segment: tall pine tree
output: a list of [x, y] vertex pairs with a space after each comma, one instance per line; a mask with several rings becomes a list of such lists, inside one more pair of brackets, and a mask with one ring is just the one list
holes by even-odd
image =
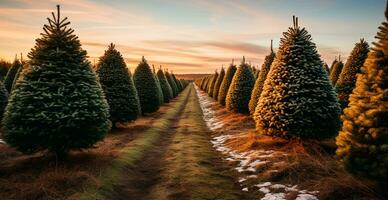
[[170, 102], [170, 101], [173, 97], [173, 93], [172, 89], [167, 80], [164, 73], [161, 68], [157, 71], [157, 76], [159, 80], [163, 94], [164, 102], [166, 103]]
[[44, 25], [42, 37], [36, 40], [35, 46], [28, 55], [31, 66], [23, 72], [23, 79], [18, 81], [18, 85], [12, 93], [9, 100], [3, 120], [4, 128], [4, 136], [7, 143], [23, 152], [31, 153], [40, 150], [47, 149], [61, 156], [71, 149], [80, 149], [90, 147], [103, 138], [110, 128], [109, 115], [109, 108], [96, 75], [93, 71], [87, 57], [87, 52], [81, 48], [81, 44], [77, 36], [73, 34], [74, 30], [68, 27], [69, 23], [66, 18], [61, 19], [59, 6], [57, 6], [57, 14], [52, 13], [53, 18], [48, 18], [49, 23]]
[[234, 65], [234, 61], [232, 61], [232, 62], [228, 68], [226, 73], [222, 81], [219, 92], [218, 97], [218, 101], [221, 105], [225, 106], [226, 102], [226, 97], [231, 83], [233, 79], [234, 75], [237, 70], [236, 65]]
[[160, 83], [159, 79], [156, 73], [156, 71], [154, 65], [152, 65], [153, 67], [153, 74], [155, 79], [157, 83], [158, 93], [160, 106], [161, 105], [164, 103], [164, 98], [162, 89]]
[[211, 80], [210, 87], [209, 85], [209, 90], [208, 92], [210, 97], [213, 97], [213, 93], [215, 86], [218, 76], [219, 75], [217, 71], [216, 71], [213, 76]]
[[2, 81], [0, 81], [0, 121], [2, 120], [4, 112], [8, 102], [8, 93]]
[[227, 110], [240, 113], [247, 114], [250, 112], [248, 106], [251, 95], [252, 90], [254, 86], [255, 80], [252, 71], [247, 63], [245, 63], [245, 58], [243, 58], [242, 62], [235, 74], [230, 85], [226, 98], [226, 106]]
[[105, 51], [104, 55], [99, 58], [99, 62], [97, 66], [97, 73], [99, 77], [100, 82], [109, 105], [110, 119], [114, 128], [117, 122], [125, 122], [137, 119], [137, 118], [140, 113], [140, 105], [139, 100], [135, 86], [133, 82], [132, 78], [129, 73], [121, 53], [115, 49], [115, 45], [111, 43], [106, 51]]
[[137, 90], [140, 103], [141, 110], [143, 114], [146, 113], [151, 113], [155, 112], [159, 109], [160, 105], [160, 96], [158, 92], [158, 89], [157, 82], [151, 69], [143, 55], [141, 62], [138, 65], [134, 72], [133, 77], [134, 82]]
[[178, 94], [178, 89], [176, 84], [171, 74], [166, 70], [165, 73], [166, 78], [168, 82], [172, 89], [173, 93], [173, 97], [176, 97]]
[[333, 86], [335, 86], [338, 79], [342, 71], [344, 65], [342, 61], [340, 60], [340, 56], [339, 59], [337, 62], [335, 62], [331, 70], [330, 77], [331, 82]]
[[305, 29], [298, 26], [298, 19], [294, 17], [294, 26], [289, 28], [287, 32], [284, 32], [280, 42], [280, 46], [275, 59], [272, 64], [255, 112], [254, 117], [256, 124], [256, 129], [262, 134], [287, 138], [297, 137], [310, 138], [326, 138], [335, 135], [338, 131], [340, 124], [339, 118], [340, 112], [340, 108], [334, 90], [330, 82], [319, 55], [316, 49], [316, 45], [312, 41], [311, 36]]
[[218, 100], [218, 95], [222, 81], [225, 75], [225, 71], [223, 67], [222, 67], [220, 72], [215, 83], [215, 85], [213, 91], [213, 98], [216, 100]]
[[348, 104], [349, 95], [350, 95], [355, 86], [356, 79], [356, 75], [360, 72], [360, 69], [363, 64], [364, 63], [366, 58], [369, 51], [369, 46], [367, 42], [363, 39], [361, 39], [359, 43], [357, 43], [352, 51], [350, 56], [349, 56], [345, 65], [342, 70], [337, 82], [336, 83], [336, 90], [341, 108], [344, 109]]
[[249, 110], [251, 115], [253, 115], [255, 111], [256, 107], [262, 91], [264, 84], [266, 78], [268, 73], [270, 70], [271, 65], [275, 57], [275, 53], [273, 51], [273, 40], [271, 40], [271, 50], [270, 54], [265, 57], [265, 60], [261, 68], [260, 72], [256, 81], [255, 82], [254, 88], [249, 102]]
[[336, 140], [338, 148], [337, 154], [346, 168], [355, 174], [371, 178], [386, 183], [388, 179], [388, 126], [387, 122], [388, 114], [388, 37], [388, 9], [385, 14], [386, 19], [379, 28], [374, 46], [369, 53], [365, 62], [361, 69], [361, 73], [357, 77], [356, 85], [349, 99], [349, 105], [344, 111], [342, 116], [343, 126]]
[[15, 59], [11, 67], [8, 71], [6, 76], [4, 80], [4, 85], [8, 92], [9, 93], [11, 93], [12, 87], [13, 84], [16, 76], [18, 72], [22, 67], [22, 63], [15, 57]]

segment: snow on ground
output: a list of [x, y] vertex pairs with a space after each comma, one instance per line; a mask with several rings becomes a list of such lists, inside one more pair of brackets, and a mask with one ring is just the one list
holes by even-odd
[[4, 142], [1, 138], [0, 140], [0, 144], [6, 144], [5, 141]]
[[[242, 190], [246, 192], [254, 190], [258, 190], [265, 195], [260, 199], [265, 200], [285, 200], [288, 193], [297, 193], [295, 200], [319, 200], [315, 195], [319, 192], [317, 191], [309, 191], [298, 188], [298, 185], [285, 185], [277, 183], [267, 182], [263, 182], [250, 185], [244, 184], [249, 180], [256, 180], [259, 174], [258, 169], [263, 169], [270, 171], [269, 169], [265, 169], [266, 166], [272, 164], [276, 164], [274, 160], [280, 160], [279, 163], [285, 159], [273, 159], [276, 158], [286, 158], [287, 154], [278, 151], [268, 150], [253, 150], [245, 152], [238, 152], [228, 148], [225, 144], [226, 141], [236, 136], [224, 134], [212, 138], [211, 142], [216, 150], [225, 155], [225, 160], [239, 163], [235, 169], [240, 175], [238, 181], [243, 188]], [[212, 109], [212, 105], [214, 102], [206, 93], [202, 91], [196, 86], [195, 86], [199, 100], [203, 113], [203, 117], [210, 130], [215, 131], [225, 125], [217, 120], [214, 110]], [[272, 172], [276, 172], [276, 170], [271, 170]]]

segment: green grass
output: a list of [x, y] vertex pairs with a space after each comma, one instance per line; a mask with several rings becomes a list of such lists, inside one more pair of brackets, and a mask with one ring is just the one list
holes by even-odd
[[67, 199], [88, 200], [92, 199], [97, 200], [111, 199], [112, 196], [114, 196], [114, 186], [120, 182], [124, 169], [128, 166], [134, 165], [136, 161], [142, 158], [147, 151], [151, 148], [155, 142], [157, 142], [163, 132], [167, 130], [173, 124], [175, 119], [185, 104], [186, 98], [188, 98], [188, 93], [192, 90], [191, 87], [187, 87], [180, 95], [178, 100], [172, 108], [158, 120], [155, 123], [152, 128], [148, 129], [140, 136], [133, 141], [132, 140], [131, 145], [124, 148], [121, 152], [119, 157], [113, 161], [112, 165], [102, 173], [99, 182], [100, 182], [99, 187], [91, 186], [85, 188], [83, 192], [75, 194]]
[[162, 174], [163, 180], [151, 190], [150, 194], [143, 199], [178, 199], [182, 200], [187, 199], [217, 199], [222, 200], [251, 199], [244, 195], [233, 176], [234, 171], [231, 170], [225, 162], [221, 159], [219, 154], [214, 150], [210, 142], [211, 132], [207, 127], [202, 117], [202, 111], [199, 105], [197, 97], [194, 90], [190, 93], [190, 98], [177, 123], [177, 128], [170, 146], [165, 155], [166, 162]]

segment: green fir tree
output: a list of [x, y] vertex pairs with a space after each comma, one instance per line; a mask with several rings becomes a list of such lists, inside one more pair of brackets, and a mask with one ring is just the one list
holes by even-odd
[[374, 46], [369, 53], [366, 60], [361, 69], [361, 73], [357, 77], [356, 85], [349, 99], [349, 106], [345, 108], [342, 116], [343, 126], [336, 140], [338, 148], [337, 153], [345, 168], [357, 175], [364, 176], [382, 183], [387, 184], [388, 176], [388, 125], [387, 121], [388, 111], [388, 97], [387, 95], [388, 87], [388, 14], [386, 8], [385, 20], [380, 27], [376, 37], [377, 41], [373, 44]]
[[294, 27], [290, 27], [287, 32], [284, 32], [280, 42], [280, 46], [266, 79], [254, 116], [256, 123], [256, 128], [260, 134], [268, 135], [287, 138], [299, 137], [306, 138], [326, 138], [334, 136], [339, 131], [340, 122], [339, 118], [340, 112], [340, 108], [333, 87], [330, 82], [319, 55], [316, 49], [316, 45], [312, 41], [311, 36], [305, 29], [298, 26], [298, 19], [294, 17]]
[[213, 91], [213, 98], [216, 100], [218, 100], [218, 96], [221, 84], [223, 79], [225, 75], [225, 71], [223, 67], [222, 67], [220, 72], [215, 83], [215, 85]]
[[221, 105], [225, 106], [226, 102], [226, 97], [228, 93], [229, 88], [232, 81], [235, 73], [237, 70], [236, 64], [235, 66], [233, 60], [232, 62], [228, 68], [224, 77], [221, 84], [218, 96], [218, 101]]
[[245, 63], [245, 58], [243, 58], [242, 62], [234, 75], [227, 94], [226, 99], [226, 109], [230, 111], [246, 114], [248, 114], [249, 110], [248, 106], [251, 95], [252, 90], [254, 86], [255, 80], [249, 65]]
[[97, 73], [106, 98], [109, 105], [110, 119], [115, 128], [117, 122], [126, 122], [134, 120], [139, 116], [140, 112], [140, 104], [136, 89], [131, 76], [127, 68], [123, 58], [120, 52], [115, 49], [115, 45], [111, 43], [108, 48], [105, 52], [104, 55], [99, 58], [99, 62], [97, 66]]
[[164, 102], [166, 103], [170, 102], [170, 101], [173, 97], [173, 92], [171, 87], [168, 82], [164, 73], [161, 68], [157, 71], [157, 76], [159, 80], [163, 94]]
[[87, 59], [87, 52], [81, 48], [81, 44], [77, 36], [73, 34], [74, 30], [68, 27], [69, 23], [66, 18], [61, 19], [59, 6], [57, 6], [57, 14], [52, 13], [53, 18], [48, 18], [49, 24], [44, 25], [42, 37], [36, 40], [35, 46], [28, 55], [30, 66], [27, 70], [23, 71], [23, 79], [18, 81], [18, 85], [12, 93], [3, 118], [4, 132], [4, 137], [7, 143], [23, 152], [30, 153], [46, 149], [62, 157], [70, 149], [80, 149], [92, 147], [95, 143], [103, 139], [110, 128], [109, 115], [109, 108], [96, 74], [92, 70], [90, 63]]

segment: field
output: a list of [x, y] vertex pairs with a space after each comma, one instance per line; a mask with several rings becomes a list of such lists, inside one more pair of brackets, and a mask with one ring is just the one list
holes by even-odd
[[271, 1], [237, 0], [231, 1], [173, 0], [160, 2], [155, 0], [129, 2], [100, 0], [68, 0], [54, 7], [53, 1], [4, 0], [0, 5], [0, 200], [276, 200], [388, 200], [388, 0], [360, 1], [309, 1], [285, 0]]

